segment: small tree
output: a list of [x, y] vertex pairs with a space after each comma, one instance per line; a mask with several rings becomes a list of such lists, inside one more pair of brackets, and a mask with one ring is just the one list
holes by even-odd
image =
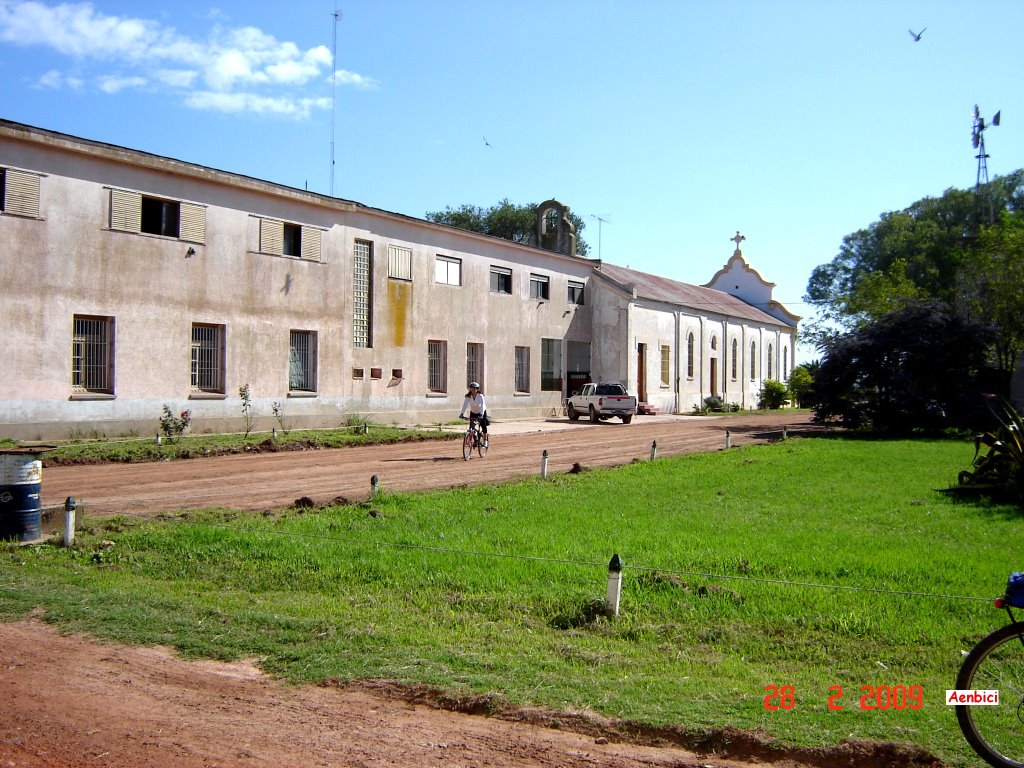
[[795, 404], [800, 407], [807, 407], [813, 398], [814, 379], [810, 369], [804, 364], [793, 369], [790, 375], [789, 383], [789, 389]]
[[789, 398], [789, 391], [786, 385], [779, 381], [772, 379], [768, 379], [764, 383], [759, 394], [759, 408], [766, 409], [779, 409]]
[[245, 435], [247, 438], [253, 429], [255, 417], [253, 405], [251, 399], [249, 383], [245, 383], [239, 390], [239, 394], [241, 401], [241, 407], [245, 423]]

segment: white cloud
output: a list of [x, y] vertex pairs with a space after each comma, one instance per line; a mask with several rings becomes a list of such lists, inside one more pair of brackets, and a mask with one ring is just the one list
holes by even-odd
[[[303, 91], [307, 85], [323, 93], [325, 78], [329, 83], [332, 58], [329, 50], [322, 45], [303, 50], [292, 41], [281, 41], [253, 26], [230, 29], [215, 25], [205, 39], [194, 39], [154, 20], [104, 14], [90, 2], [49, 3], [44, 0], [0, 0], [0, 42], [21, 46], [46, 48], [73, 59], [79, 67], [91, 65], [99, 89], [109, 94], [146, 85], [172, 89], [192, 108], [229, 112], [248, 112], [306, 117], [325, 100]], [[378, 86], [374, 79], [339, 69], [335, 78], [339, 85], [368, 89]], [[81, 86], [81, 79], [63, 77], [55, 69], [39, 78], [39, 87], [56, 88]], [[186, 92], [199, 81], [206, 87], [199, 93]], [[94, 71], [107, 66], [116, 66], [117, 74]]]
[[34, 87], [50, 90], [57, 90], [65, 88], [76, 90], [82, 88], [84, 82], [80, 79], [72, 76], [67, 76], [56, 70], [50, 70], [38, 78]]
[[121, 77], [115, 76], [104, 76], [99, 79], [99, 88], [104, 92], [110, 94], [114, 94], [126, 89], [144, 87], [147, 83], [147, 79], [136, 76]]
[[159, 81], [173, 87], [182, 88], [187, 88], [191, 87], [197, 77], [197, 72], [193, 70], [164, 69], [156, 71], [154, 75]]
[[272, 114], [289, 117], [302, 118], [308, 117], [313, 109], [330, 109], [332, 100], [325, 98], [307, 99], [296, 99], [285, 97], [267, 97], [249, 93], [228, 93], [205, 91], [188, 94], [185, 100], [186, 105], [195, 109], [233, 113], [246, 112], [260, 114]]

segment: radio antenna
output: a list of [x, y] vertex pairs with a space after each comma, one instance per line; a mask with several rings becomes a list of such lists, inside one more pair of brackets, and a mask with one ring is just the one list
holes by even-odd
[[337, 50], [337, 29], [341, 14], [335, 1], [335, 9], [333, 13], [332, 66], [332, 77], [331, 75], [332, 95], [331, 135], [330, 150], [330, 196], [334, 196], [335, 147], [336, 94]]

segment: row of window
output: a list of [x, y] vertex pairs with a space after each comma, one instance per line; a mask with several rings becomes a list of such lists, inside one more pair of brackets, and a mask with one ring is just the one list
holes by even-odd
[[[114, 317], [75, 315], [73, 319], [71, 366], [72, 389], [75, 394], [114, 395]], [[193, 323], [191, 330], [191, 390], [196, 393], [225, 394], [226, 329], [224, 325]], [[317, 392], [318, 335], [316, 331], [292, 329], [289, 333], [288, 388], [291, 393]], [[426, 354], [429, 393], [446, 394], [449, 386], [448, 341], [428, 340]], [[561, 339], [541, 339], [541, 391], [558, 391], [562, 390]], [[516, 393], [530, 393], [530, 346], [515, 346], [514, 387]], [[466, 345], [465, 384], [471, 381], [484, 382], [484, 344], [471, 342]], [[353, 368], [353, 378], [362, 379], [365, 374], [362, 368]], [[381, 369], [373, 368], [370, 378], [381, 379]], [[401, 368], [392, 371], [392, 378], [402, 379]]]
[[[687, 336], [687, 378], [694, 378], [695, 360], [695, 337], [691, 331]], [[737, 380], [739, 376], [739, 341], [734, 338], [731, 343], [730, 370], [730, 376], [733, 381]], [[750, 341], [749, 376], [751, 381], [757, 380], [757, 341]], [[773, 369], [773, 344], [769, 341], [766, 347], [766, 369], [770, 379]], [[783, 369], [782, 376], [784, 382], [788, 377], [788, 358], [784, 354], [782, 360]], [[665, 346], [662, 351], [663, 384], [665, 381]], [[711, 339], [711, 350], [717, 350], [718, 341], [716, 337]]]

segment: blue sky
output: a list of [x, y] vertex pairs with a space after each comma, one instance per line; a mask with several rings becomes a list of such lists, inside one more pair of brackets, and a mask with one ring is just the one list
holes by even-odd
[[[584, 219], [592, 256], [686, 282], [705, 284], [730, 257], [736, 230], [747, 236], [742, 252], [794, 313], [811, 315], [802, 299], [812, 269], [834, 258], [844, 236], [923, 197], [974, 186], [977, 164], [970, 140], [974, 104], [988, 117], [1001, 109], [1002, 124], [986, 132], [990, 177], [1024, 167], [1023, 4], [1017, 0], [850, 1], [796, 0], [481, 1], [329, 0], [114, 1], [0, 0], [0, 117], [324, 193], [332, 189], [336, 196], [413, 216], [461, 204], [530, 203], [556, 197]], [[331, 78], [336, 7], [337, 75]], [[908, 33], [927, 28], [918, 42]]]

